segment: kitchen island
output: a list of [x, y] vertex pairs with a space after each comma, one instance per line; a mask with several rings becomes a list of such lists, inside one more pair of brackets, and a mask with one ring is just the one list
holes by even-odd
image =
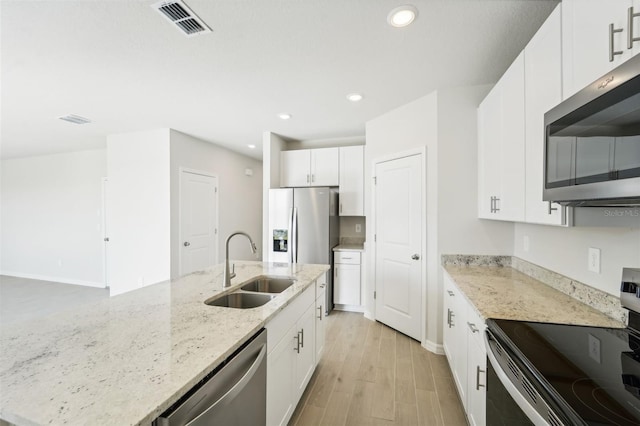
[[[296, 265], [258, 262], [235, 262], [235, 276], [229, 289], [222, 289], [223, 264], [173, 280], [152, 285], [99, 302], [37, 320], [0, 327], [0, 419], [21, 425], [64, 424], [113, 425], [148, 424], [223, 361], [328, 270], [328, 265]], [[293, 276], [297, 281], [265, 305], [251, 309], [233, 309], [205, 305], [204, 301], [214, 295], [235, 291], [245, 282], [258, 275]]]

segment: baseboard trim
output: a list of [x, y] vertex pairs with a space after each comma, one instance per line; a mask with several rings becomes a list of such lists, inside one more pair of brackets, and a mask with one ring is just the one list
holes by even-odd
[[428, 340], [424, 342], [423, 342], [421, 346], [426, 349], [433, 353], [440, 355], [444, 355], [445, 354], [443, 345], [434, 343]]
[[98, 288], [106, 288], [104, 284], [105, 283], [101, 283], [90, 281], [71, 279], [66, 278], [62, 277], [53, 277], [35, 274], [22, 273], [18, 272], [10, 271], [0, 271], [0, 275], [7, 276], [30, 279], [53, 282], [76, 285]]
[[364, 312], [364, 317], [369, 320], [374, 321], [376, 321], [375, 315], [371, 312], [365, 309]]
[[334, 310], [349, 312], [363, 313], [365, 309], [361, 306], [352, 305], [348, 305], [334, 304]]

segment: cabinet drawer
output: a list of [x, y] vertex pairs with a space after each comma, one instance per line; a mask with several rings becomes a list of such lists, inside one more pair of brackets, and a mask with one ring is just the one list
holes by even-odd
[[267, 349], [268, 353], [272, 351], [278, 343], [285, 335], [287, 331], [300, 317], [311, 304], [315, 302], [315, 286], [309, 286], [304, 292], [295, 298], [292, 302], [273, 318], [266, 323], [267, 332]]
[[354, 264], [358, 265], [361, 263], [360, 252], [344, 251], [334, 252], [334, 263], [349, 264]]

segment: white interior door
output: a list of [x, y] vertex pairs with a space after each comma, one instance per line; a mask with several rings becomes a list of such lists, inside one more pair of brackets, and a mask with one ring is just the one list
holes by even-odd
[[405, 157], [375, 164], [375, 232], [376, 236], [375, 257], [376, 319], [381, 322], [417, 340], [421, 340], [422, 328], [422, 229], [423, 225], [422, 202], [423, 184], [421, 154]]
[[217, 177], [183, 170], [180, 177], [180, 229], [179, 233], [180, 255], [179, 275], [183, 275], [212, 266], [217, 263], [218, 235], [217, 231], [218, 217], [218, 203], [217, 199], [218, 183]]

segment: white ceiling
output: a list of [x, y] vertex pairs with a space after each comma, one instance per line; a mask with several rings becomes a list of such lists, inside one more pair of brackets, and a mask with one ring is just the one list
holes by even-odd
[[[442, 87], [494, 83], [557, 4], [556, 0], [406, 0], [418, 8], [419, 16], [410, 27], [399, 29], [386, 24], [388, 11], [406, 2], [398, 0], [186, 0], [187, 5], [214, 30], [210, 33], [188, 39], [149, 6], [157, 0], [14, 1], [1, 0], [1, 158], [10, 158], [103, 147], [109, 134], [169, 127], [261, 159], [262, 133], [268, 130], [298, 141], [363, 136], [366, 121]], [[91, 118], [92, 124], [76, 125], [56, 119], [69, 113]], [[350, 92], [362, 92], [366, 99], [354, 105], [344, 98]], [[286, 122], [276, 117], [286, 111], [294, 117]], [[247, 144], [258, 145], [254, 151]]]

